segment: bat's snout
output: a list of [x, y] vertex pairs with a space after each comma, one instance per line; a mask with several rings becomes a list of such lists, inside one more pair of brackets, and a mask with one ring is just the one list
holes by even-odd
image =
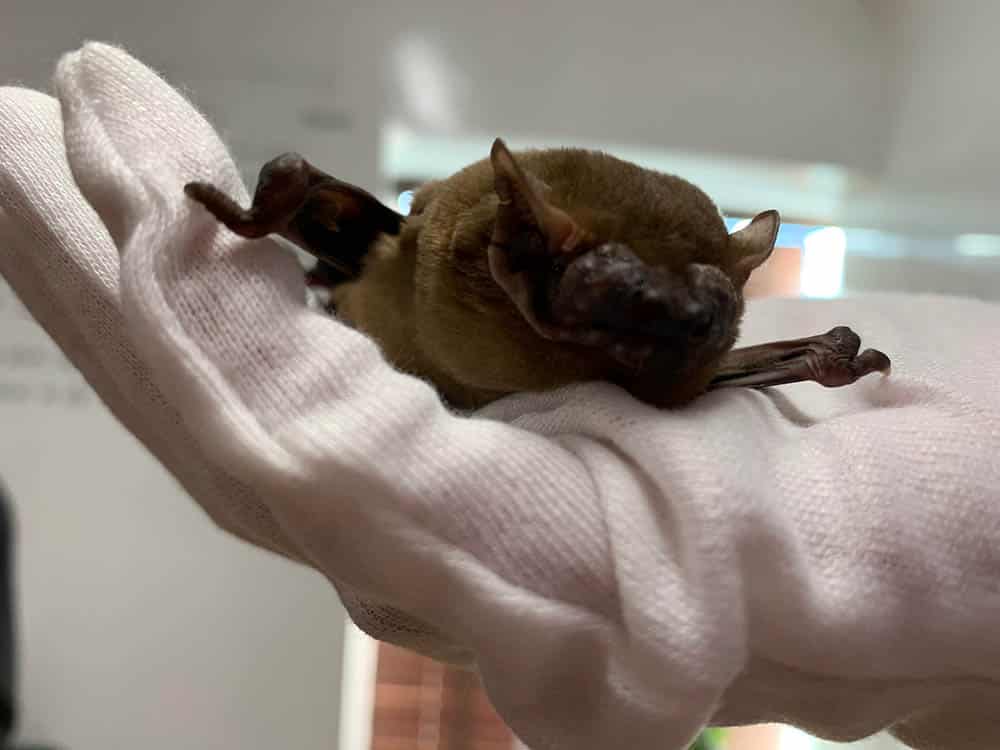
[[686, 289], [690, 297], [685, 320], [688, 330], [688, 335], [699, 340], [712, 341], [719, 339], [728, 340], [738, 323], [742, 308], [742, 297], [729, 276], [716, 266], [700, 264], [690, 264], [686, 270]]
[[608, 243], [576, 258], [567, 266], [552, 296], [552, 317], [563, 326], [594, 327], [621, 333], [625, 338], [641, 337], [656, 348], [674, 349], [700, 342], [708, 344], [715, 338], [725, 338], [736, 322], [739, 311], [739, 296], [729, 277], [714, 265], [689, 264], [681, 274], [667, 267], [648, 265], [622, 244]]

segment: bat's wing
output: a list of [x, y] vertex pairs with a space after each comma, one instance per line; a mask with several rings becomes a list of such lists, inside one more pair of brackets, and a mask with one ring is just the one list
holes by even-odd
[[853, 383], [863, 376], [877, 372], [888, 374], [891, 366], [889, 358], [882, 352], [869, 348], [859, 354], [861, 339], [849, 327], [839, 326], [824, 334], [800, 339], [776, 342], [733, 350], [727, 354], [711, 383], [710, 388], [735, 387], [762, 387], [808, 381], [816, 382], [827, 387], [839, 387]]
[[185, 185], [185, 192], [208, 209], [217, 219], [235, 233], [250, 239], [276, 233], [295, 243], [330, 267], [315, 271], [316, 279], [325, 282], [342, 281], [358, 277], [365, 256], [379, 233], [398, 234], [403, 217], [363, 189], [336, 179], [311, 165], [298, 154], [288, 153], [273, 159], [261, 169], [251, 208], [244, 209], [214, 185], [196, 182]]

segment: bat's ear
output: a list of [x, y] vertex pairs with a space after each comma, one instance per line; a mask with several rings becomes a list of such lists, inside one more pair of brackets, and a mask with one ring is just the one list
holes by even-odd
[[545, 197], [547, 187], [542, 181], [524, 170], [502, 140], [497, 138], [492, 146], [490, 158], [494, 173], [494, 186], [500, 202], [495, 228], [494, 243], [502, 247], [509, 246], [526, 233], [539, 233], [545, 241], [550, 252], [568, 251], [573, 249], [584, 235], [581, 229], [566, 212], [550, 204]]
[[769, 258], [774, 248], [780, 224], [780, 216], [776, 210], [769, 210], [761, 213], [754, 217], [750, 224], [730, 235], [730, 242], [733, 247], [736, 260], [733, 274], [736, 285], [740, 288], [745, 284], [751, 273]]

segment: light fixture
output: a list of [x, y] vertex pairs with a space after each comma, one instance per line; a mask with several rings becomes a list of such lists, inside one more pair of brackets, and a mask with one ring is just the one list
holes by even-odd
[[397, 198], [397, 204], [400, 214], [401, 212], [404, 216], [409, 215], [414, 195], [414, 191], [410, 190], [402, 191]]
[[420, 129], [440, 133], [452, 133], [460, 127], [462, 110], [459, 94], [468, 87], [460, 69], [449, 60], [443, 45], [416, 32], [408, 32], [391, 46], [399, 92], [409, 120]]
[[995, 257], [1000, 256], [1000, 235], [982, 234], [963, 234], [956, 239], [956, 249], [959, 254], [968, 257]]
[[842, 290], [846, 249], [846, 233], [839, 227], [825, 227], [808, 233], [803, 240], [803, 255], [800, 276], [800, 291], [804, 297], [831, 298], [838, 296]]

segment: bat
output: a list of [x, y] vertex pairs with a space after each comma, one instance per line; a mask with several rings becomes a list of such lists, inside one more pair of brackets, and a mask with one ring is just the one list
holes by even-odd
[[730, 235], [719, 209], [703, 191], [681, 178], [647, 169], [600, 152], [572, 148], [512, 152], [497, 138], [487, 158], [416, 190], [409, 215], [402, 216], [366, 191], [328, 175], [294, 153], [284, 154], [263, 165], [250, 208], [243, 208], [214, 185], [198, 182], [185, 185], [185, 192], [231, 231], [249, 239], [278, 234], [318, 259], [306, 276], [307, 284], [329, 291], [329, 313], [374, 339], [393, 366], [431, 382], [449, 405], [471, 410], [510, 393], [547, 390], [580, 381], [603, 380], [616, 383], [641, 400], [658, 407], [680, 406], [709, 390], [725, 387], [762, 387], [808, 380], [837, 388], [873, 372], [889, 372], [889, 357], [871, 348], [859, 353], [860, 337], [844, 325], [819, 336], [734, 349], [745, 308], [743, 290], [751, 272], [767, 260], [774, 248], [780, 221], [777, 210], [760, 213], [745, 227]]

